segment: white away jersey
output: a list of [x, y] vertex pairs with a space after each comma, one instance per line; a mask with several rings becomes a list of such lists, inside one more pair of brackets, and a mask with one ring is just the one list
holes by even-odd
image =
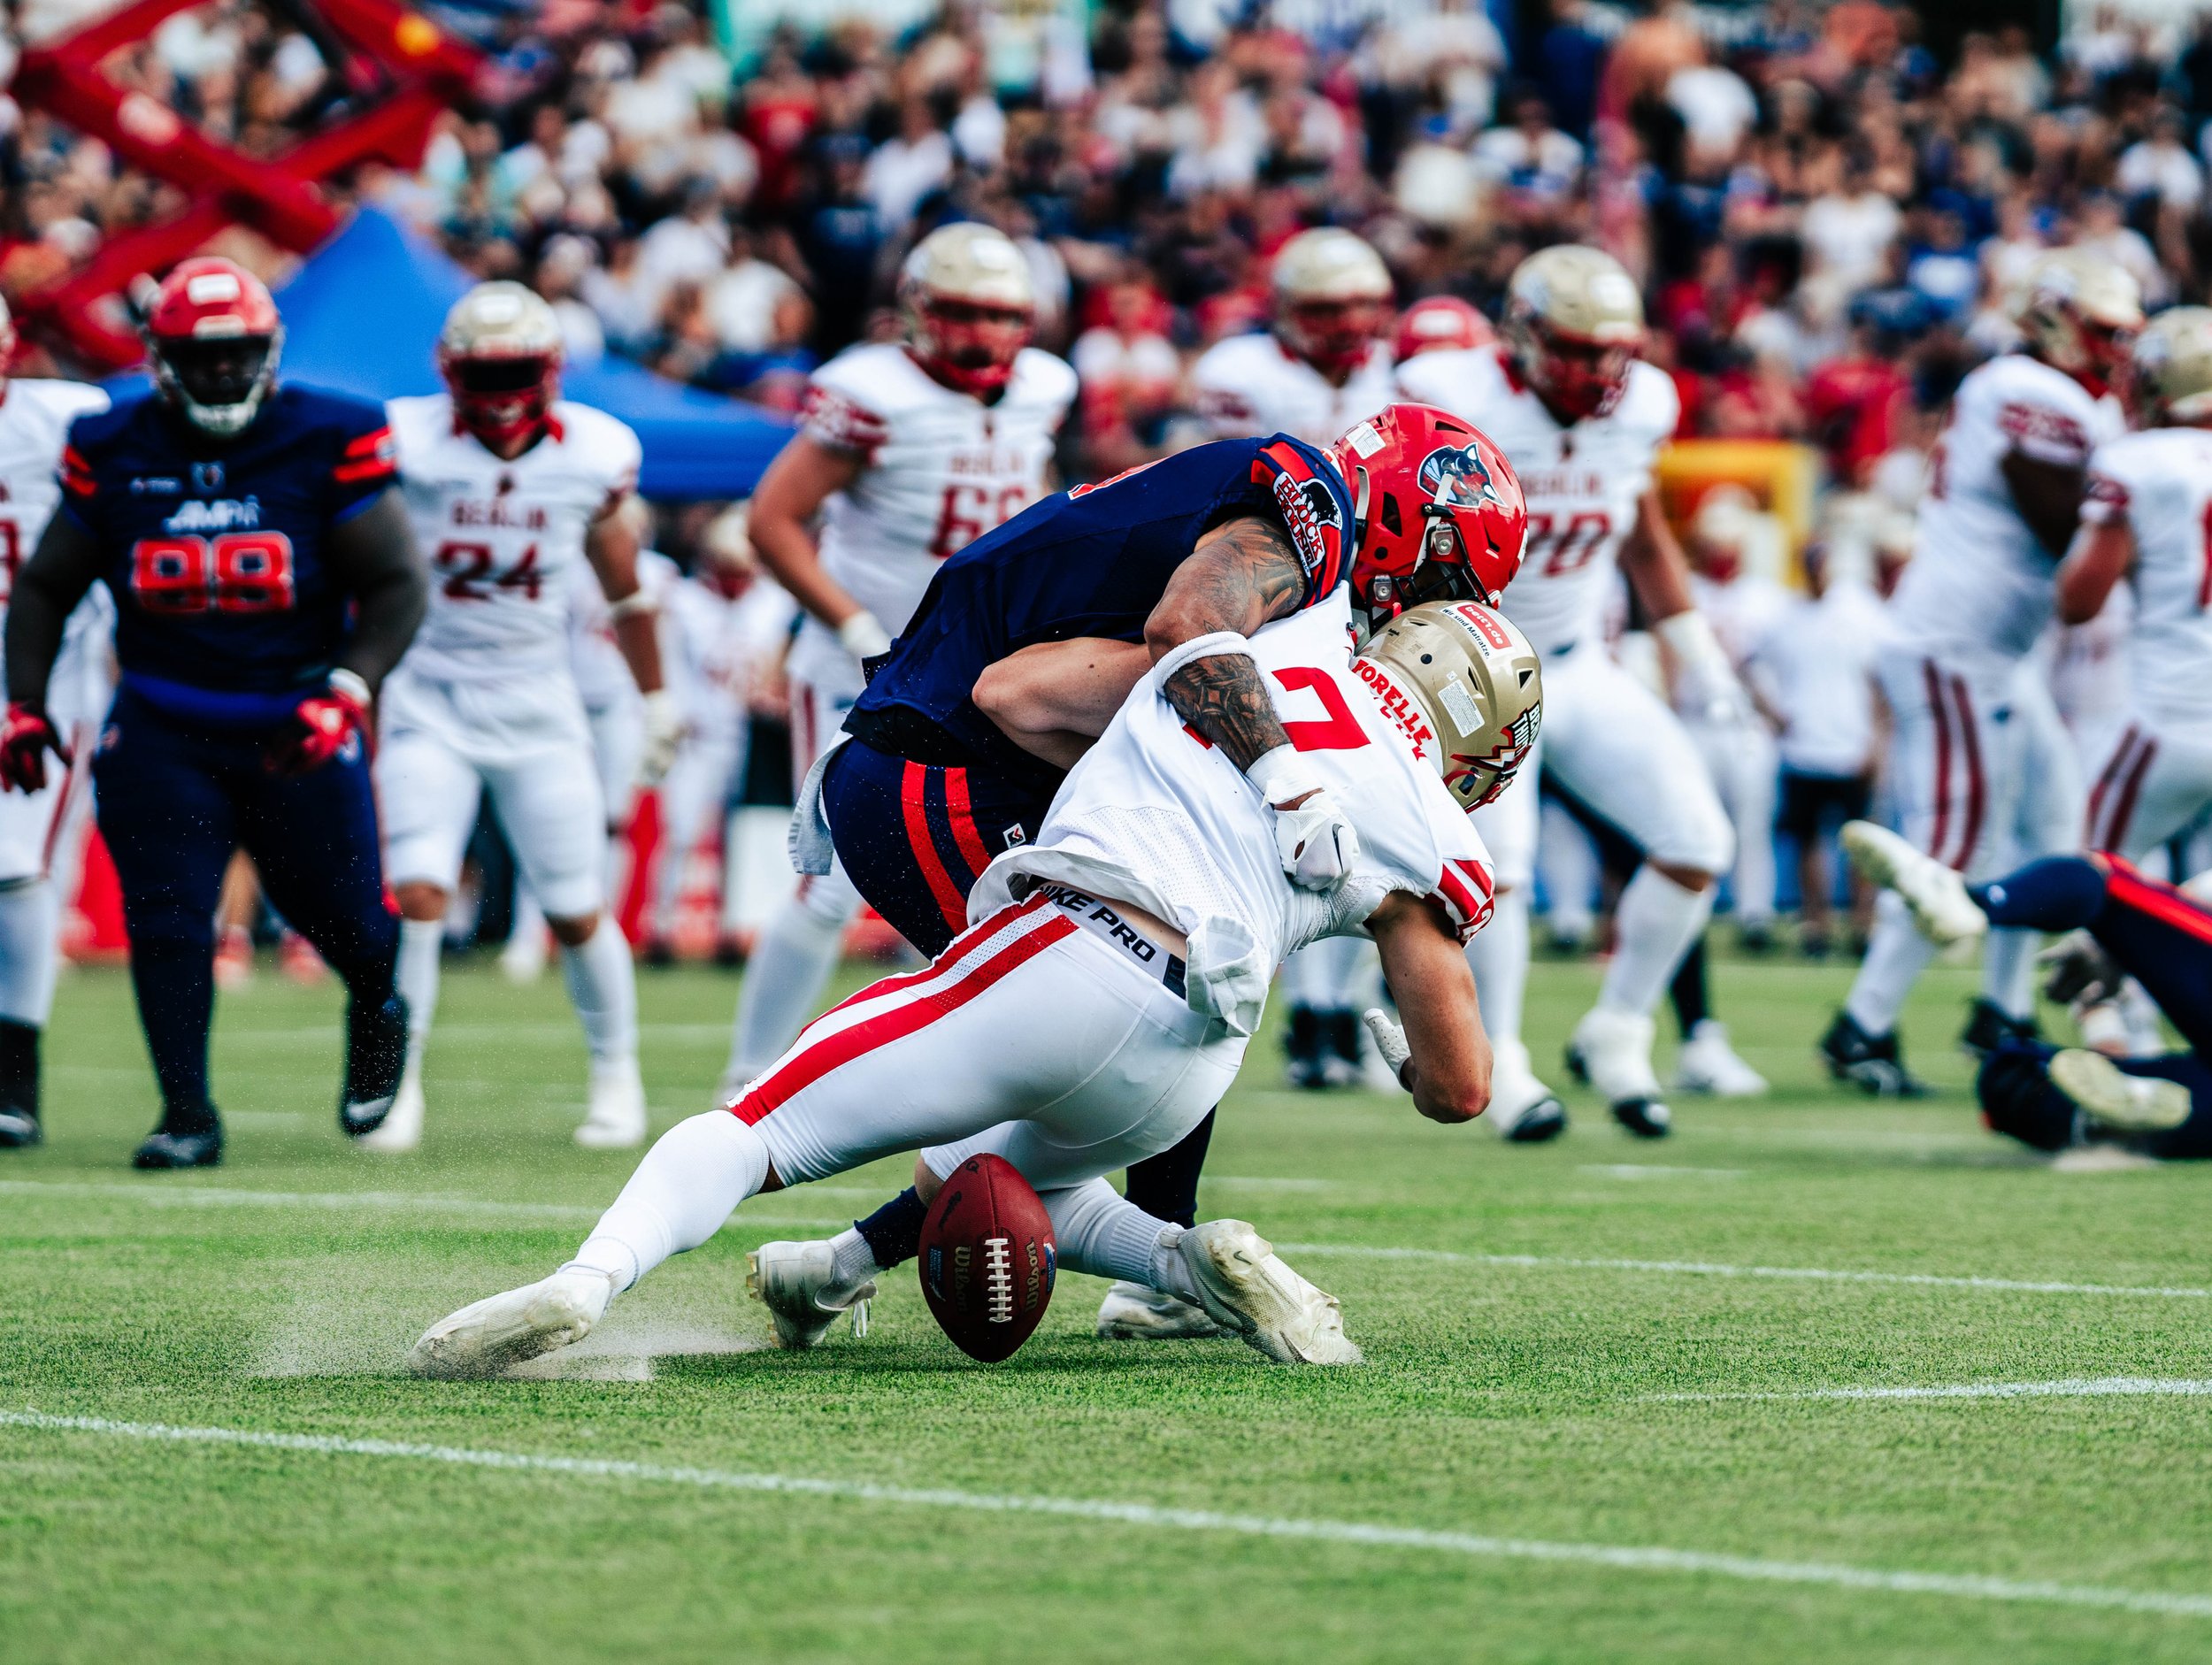
[[[10, 379], [0, 384], [0, 621], [4, 623], [16, 574], [33, 552], [59, 501], [59, 464], [71, 425], [77, 417], [107, 410], [110, 397], [99, 388], [64, 380]], [[73, 635], [100, 610], [96, 606], [73, 613], [70, 628]]]
[[1679, 421], [1679, 401], [1673, 382], [1662, 370], [1640, 361], [1632, 362], [1626, 388], [1612, 413], [1562, 427], [1532, 390], [1516, 385], [1495, 346], [1420, 354], [1400, 367], [1397, 380], [1403, 395], [1448, 410], [1483, 431], [1503, 453], [1519, 478], [1530, 514], [1523, 564], [1505, 592], [1503, 610], [1540, 653], [1556, 653], [1598, 637], [1620, 547], [1634, 525], [1640, 501], [1651, 486], [1657, 454]]
[[2189, 427], [2165, 427], [2129, 434], [2097, 447], [2092, 463], [2083, 518], [2096, 524], [2124, 519], [2135, 538], [2134, 620], [2126, 651], [2134, 701], [2144, 714], [2162, 722], [2194, 725], [2212, 722], [2212, 432]]
[[635, 434], [619, 420], [588, 406], [557, 402], [550, 430], [520, 457], [503, 463], [455, 422], [448, 395], [395, 399], [387, 406], [398, 453], [400, 483], [417, 541], [430, 566], [429, 612], [403, 662], [411, 671], [443, 679], [509, 679], [568, 671], [572, 586], [595, 582], [584, 553], [586, 531], [634, 487], [642, 451]]
[[2015, 449], [2033, 460], [2067, 465], [2084, 465], [2097, 445], [2121, 434], [2124, 422], [2116, 401], [2095, 399], [2072, 378], [2024, 354], [2007, 354], [1978, 368], [1962, 381], [1932, 463], [1928, 489], [1918, 510], [1915, 553], [1889, 605], [1899, 641], [1943, 654], [2009, 663], [2027, 654], [2052, 617], [2057, 556], [2042, 548], [2016, 509], [2001, 465]]
[[979, 920], [1038, 880], [1064, 883], [1146, 908], [1190, 935], [1194, 1005], [1200, 1005], [1199, 987], [1229, 977], [1266, 980], [1292, 950], [1325, 935], [1356, 935], [1391, 891], [1436, 898], [1464, 940], [1488, 921], [1494, 886], [1491, 861], [1471, 822], [1417, 748], [1435, 736], [1377, 667], [1350, 664], [1348, 599], [1342, 590], [1331, 601], [1263, 627], [1250, 641], [1288, 734], [1354, 822], [1363, 848], [1351, 876], [1327, 894], [1296, 888], [1280, 868], [1270, 813], [1256, 787], [1228, 758], [1187, 727], [1149, 676], [1139, 684], [1102, 737], [1064, 781], [1035, 842], [1002, 854], [984, 873], [970, 900], [970, 918]]
[[1375, 413], [1394, 400], [1394, 380], [1388, 346], [1378, 341], [1342, 387], [1334, 387], [1310, 364], [1290, 353], [1271, 332], [1227, 337], [1199, 358], [1192, 372], [1200, 412], [1214, 438], [1242, 438], [1284, 433], [1324, 448], [1336, 441], [1352, 425]]

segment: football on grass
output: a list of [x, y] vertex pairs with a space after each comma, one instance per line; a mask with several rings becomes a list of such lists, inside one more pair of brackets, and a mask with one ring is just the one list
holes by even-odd
[[962, 1163], [946, 1180], [927, 1210], [920, 1241], [920, 1280], [928, 1306], [947, 1334], [964, 1352], [979, 1362], [997, 1362], [1011, 1355], [1036, 1329], [1049, 1301], [1056, 1270], [1056, 1248], [1046, 1208], [1033, 1190], [1012, 1166], [996, 1155], [982, 1155]]

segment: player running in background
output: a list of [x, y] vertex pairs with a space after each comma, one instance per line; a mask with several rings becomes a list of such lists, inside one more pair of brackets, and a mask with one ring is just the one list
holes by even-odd
[[[67, 762], [59, 768], [41, 767], [45, 780], [29, 790], [0, 791], [0, 1149], [40, 1142], [41, 1037], [52, 1009], [64, 899], [52, 871], [88, 801], [83, 781], [110, 693], [108, 659], [114, 608], [105, 590], [96, 585], [69, 616], [46, 691], [46, 712]], [[63, 380], [0, 379], [0, 620], [21, 562], [35, 547], [60, 498], [59, 466], [70, 425], [76, 417], [106, 410], [109, 397], [97, 388]], [[15, 354], [18, 338], [4, 300], [0, 302], [0, 376]]]
[[[1443, 410], [1401, 403], [1355, 426], [1326, 453], [1286, 436], [1207, 443], [1106, 482], [1050, 497], [947, 563], [848, 720], [845, 738], [803, 782], [793, 840], [803, 869], [822, 870], [830, 843], [877, 911], [926, 952], [940, 949], [964, 924], [969, 890], [995, 856], [1033, 839], [1063, 773], [1105, 727], [1149, 656], [1171, 702], [1259, 786], [1272, 807], [1281, 861], [1302, 888], [1328, 891], [1356, 848], [1350, 824], [1301, 748], [1327, 744], [1323, 712], [1286, 729], [1237, 644], [1264, 623], [1326, 602], [1348, 575], [1356, 608], [1371, 625], [1424, 599], [1494, 595], [1517, 566], [1525, 515], [1512, 472], [1483, 436]], [[1212, 1123], [1210, 1115], [1179, 1143], [1132, 1169], [1126, 1193], [1149, 1214], [1189, 1224]], [[1151, 1338], [1213, 1331], [1205, 1314], [1148, 1289], [1116, 1285], [1100, 1311], [1102, 1334]], [[883, 1255], [910, 1256], [923, 1211], [911, 1190], [860, 1224]]]
[[392, 1104], [404, 1051], [405, 1009], [393, 986], [397, 927], [385, 903], [364, 727], [375, 687], [404, 650], [424, 613], [424, 579], [394, 482], [393, 445], [381, 410], [360, 401], [276, 382], [282, 325], [264, 285], [226, 260], [192, 258], [161, 284], [145, 325], [154, 391], [73, 423], [62, 462], [64, 500], [17, 581], [5, 626], [9, 711], [0, 745], [0, 776], [18, 790], [43, 784], [44, 754], [61, 744], [46, 702], [71, 614], [96, 581], [115, 597], [121, 685], [92, 764], [98, 824], [121, 881], [135, 996], [163, 1100], [161, 1123], [133, 1157], [139, 1168], [194, 1167], [220, 1161], [223, 1131], [208, 1088], [214, 915], [223, 873], [237, 846], [252, 855], [272, 902], [345, 981], [349, 996], [341, 1126], [357, 1138], [379, 1127]]
[[[1678, 398], [1667, 374], [1635, 357], [1645, 323], [1637, 285], [1614, 258], [1594, 249], [1566, 244], [1529, 257], [1510, 279], [1501, 347], [1420, 355], [1398, 372], [1408, 395], [1446, 403], [1497, 444], [1519, 475], [1530, 513], [1526, 559], [1505, 595], [1504, 608], [1543, 656], [1547, 700], [1541, 761], [1548, 778], [1642, 852], [1643, 862], [1623, 892], [1616, 916], [1617, 944], [1594, 1007], [1577, 1024], [1569, 1055], [1632, 1133], [1663, 1137], [1671, 1123], [1652, 1063], [1653, 1010], [1709, 919], [1717, 878], [1733, 857], [1733, 832], [1687, 731], [1665, 702], [1608, 655], [1601, 624], [1616, 568], [1625, 575], [1673, 667], [1678, 702], [1717, 723], [1744, 720], [1749, 703], [1709, 625], [1693, 606], [1686, 561], [1664, 518], [1653, 482], [1657, 453], [1678, 423]], [[1474, 945], [1474, 969], [1498, 1060], [1493, 1114], [1502, 1137], [1526, 1141], [1551, 1139], [1565, 1126], [1564, 1107], [1535, 1074], [1519, 1033], [1529, 960], [1529, 898], [1540, 809], [1533, 770], [1478, 819], [1500, 874], [1498, 920]]]
[[[572, 1259], [544, 1281], [478, 1302], [434, 1324], [414, 1348], [414, 1367], [431, 1375], [483, 1375], [581, 1338], [614, 1298], [672, 1255], [704, 1244], [746, 1198], [918, 1147], [918, 1195], [979, 1152], [1000, 1154], [1037, 1189], [1052, 1220], [1060, 1266], [1163, 1290], [1282, 1363], [1356, 1364], [1336, 1300], [1303, 1281], [1242, 1221], [1186, 1228], [1116, 1195], [1103, 1175], [1177, 1142], [1226, 1091], [1260, 1017], [1274, 966], [1303, 941], [1346, 931], [1372, 936], [1401, 1001], [1404, 1029], [1373, 1012], [1379, 1042], [1425, 1116], [1462, 1123], [1484, 1108], [1489, 1060], [1462, 944], [1488, 916], [1488, 865], [1466, 812], [1518, 766], [1537, 692], [1534, 656], [1495, 613], [1468, 602], [1419, 609], [1386, 629], [1356, 664], [1344, 652], [1351, 611], [1335, 585], [1309, 610], [1152, 664], [1141, 645], [1093, 643], [1141, 672], [1102, 736], [1077, 764], [1033, 838], [997, 857], [975, 887], [969, 925], [925, 971], [887, 978], [830, 1012], [729, 1108], [693, 1117], [662, 1137]], [[1165, 694], [1180, 664], [1223, 666], [1238, 665], [1279, 725], [1305, 731], [1310, 779], [1348, 817], [1344, 872], [1324, 892], [1300, 884], [1281, 862], [1279, 819], [1248, 775]], [[754, 1257], [754, 1285], [785, 1347], [809, 1347], [892, 1265], [857, 1226], [828, 1241], [765, 1245]], [[1057, 732], [1060, 702], [1043, 688], [1038, 710], [1007, 709], [1026, 735]]]
[[[2017, 311], [2024, 349], [1985, 363], [1960, 383], [1918, 513], [1916, 552], [1887, 608], [1892, 631], [1877, 666], [1893, 724], [1887, 776], [1906, 840], [1970, 879], [1988, 875], [2020, 840], [2024, 793], [2063, 789], [2023, 767], [2030, 725], [2015, 709], [2020, 665], [2052, 619], [2056, 565], [2075, 534], [2091, 452], [2122, 432], [2121, 411], [2106, 390], [2142, 317], [2136, 281], [2111, 261], [2079, 249], [2046, 255], [2032, 272]], [[1819, 1044], [1832, 1073], [1873, 1094], [1910, 1094], [1923, 1090], [1905, 1069], [1894, 1026], [1914, 982], [1934, 952], [1893, 892], [1879, 899], [1871, 943], [1843, 1008]], [[2000, 926], [1985, 947], [1982, 991], [1965, 1039], [1984, 1051], [2007, 1034], [2032, 1035], [2032, 932]]]
[[377, 783], [387, 821], [387, 863], [402, 914], [400, 982], [410, 1006], [407, 1066], [391, 1116], [367, 1146], [381, 1151], [412, 1150], [423, 1136], [423, 1056], [437, 1001], [444, 920], [485, 793], [557, 941], [591, 1058], [588, 1114], [575, 1138], [588, 1147], [618, 1147], [642, 1142], [647, 1117], [638, 1064], [634, 974], [628, 945], [605, 908], [606, 809], [570, 663], [569, 588], [587, 563], [611, 606], [618, 641], [646, 704], [646, 778], [666, 769], [681, 720], [663, 687], [652, 600], [639, 588], [637, 521], [625, 509], [634, 494], [641, 449], [634, 432], [604, 412], [558, 399], [561, 334], [549, 306], [518, 283], [480, 284], [452, 307], [437, 354], [449, 392], [390, 403], [402, 487], [433, 575], [429, 618], [381, 699]]
[[[1325, 448], [1362, 417], [1388, 404], [1393, 396], [1390, 344], [1394, 283], [1380, 257], [1350, 231], [1324, 227], [1300, 232], [1278, 251], [1271, 274], [1272, 318], [1270, 331], [1228, 337], [1203, 354], [1191, 372], [1201, 415], [1218, 438], [1246, 438], [1279, 433]], [[1283, 970], [1288, 1024], [1285, 1045], [1288, 1078], [1301, 1087], [1348, 1087], [1361, 1077], [1358, 1009], [1369, 1001], [1374, 979], [1371, 952], [1356, 939], [1329, 939], [1301, 951]]]
[[[1000, 232], [962, 222], [933, 232], [908, 257], [898, 288], [909, 339], [850, 347], [814, 374], [801, 431], [772, 464], [752, 498], [749, 533], [762, 563], [805, 610], [788, 660], [794, 771], [801, 779], [840, 729], [866, 682], [862, 662], [890, 648], [943, 561], [1046, 493], [1055, 437], [1077, 392], [1074, 373], [1063, 360], [1027, 344], [1036, 313], [1032, 279], [1022, 252]], [[862, 899], [841, 864], [809, 876], [760, 933], [740, 995], [723, 1093], [733, 1095], [788, 1046], [817, 1006]]]

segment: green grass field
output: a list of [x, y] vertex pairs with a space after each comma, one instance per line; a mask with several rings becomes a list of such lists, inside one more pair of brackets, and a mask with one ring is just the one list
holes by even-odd
[[[1536, 1150], [1421, 1122], [1402, 1101], [1286, 1093], [1272, 1048], [1256, 1048], [1217, 1131], [1202, 1210], [1248, 1217], [1342, 1302], [1369, 1363], [1338, 1372], [1277, 1370], [1235, 1343], [1102, 1344], [1089, 1334], [1100, 1284], [1066, 1277], [1039, 1337], [1004, 1367], [973, 1366], [936, 1332], [909, 1273], [892, 1278], [870, 1334], [797, 1357], [762, 1350], [764, 1322], [743, 1294], [743, 1251], [761, 1239], [832, 1230], [901, 1183], [904, 1162], [764, 1200], [624, 1301], [558, 1375], [472, 1385], [412, 1381], [398, 1360], [420, 1327], [455, 1305], [549, 1270], [617, 1188], [632, 1159], [577, 1151], [583, 1053], [556, 977], [521, 991], [480, 970], [450, 973], [431, 1063], [432, 1134], [419, 1157], [377, 1160], [344, 1148], [334, 1124], [338, 995], [262, 978], [224, 1001], [215, 1056], [231, 1159], [213, 1174], [133, 1175], [122, 1164], [155, 1105], [124, 979], [105, 971], [67, 978], [50, 1041], [49, 1145], [0, 1166], [0, 1661], [2202, 1661], [2212, 1657], [2212, 1403], [2174, 1385], [2212, 1388], [2212, 1171], [2058, 1171], [1981, 1132], [1948, 1044], [1970, 977], [1939, 967], [1908, 1022], [1912, 1056], [1946, 1091], [1928, 1104], [1883, 1108], [1831, 1090], [1809, 1049], [1847, 973], [1776, 962], [1722, 966], [1718, 1001], [1777, 1096], [1750, 1106], [1680, 1105], [1671, 1141], [1637, 1145], [1581, 1099], [1568, 1138]], [[644, 976], [645, 1060], [657, 1128], [703, 1107], [721, 1063], [733, 979], [690, 971]], [[1544, 965], [1530, 1001], [1539, 1059], [1550, 1057], [1594, 985], [1588, 967]], [[2148, 1377], [2165, 1391], [1939, 1398], [1833, 1397], [1833, 1390], [2095, 1381]]]

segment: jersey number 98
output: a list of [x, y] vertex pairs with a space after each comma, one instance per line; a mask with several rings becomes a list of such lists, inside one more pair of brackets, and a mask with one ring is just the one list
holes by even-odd
[[206, 612], [260, 613], [290, 610], [295, 601], [295, 565], [290, 539], [279, 532], [254, 531], [224, 533], [211, 541], [188, 535], [141, 540], [132, 549], [132, 589], [138, 604], [148, 611], [175, 615]]

